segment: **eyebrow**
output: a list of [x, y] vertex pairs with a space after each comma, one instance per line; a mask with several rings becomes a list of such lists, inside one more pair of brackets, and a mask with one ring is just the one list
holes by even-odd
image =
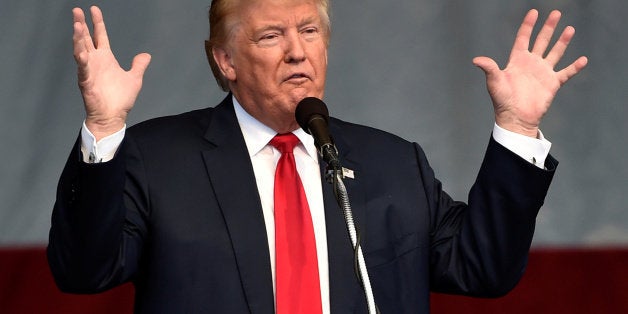
[[[310, 16], [303, 18], [298, 24], [297, 22], [297, 27], [300, 28], [308, 24], [316, 24], [320, 25], [320, 18], [319, 18], [316, 16]], [[318, 19], [318, 24], [317, 22]]]
[[[268, 24], [254, 31], [255, 36], [256, 34], [262, 33], [269, 30], [280, 30], [284, 28], [285, 27], [281, 24]], [[297, 28], [300, 28], [306, 25], [315, 23], [317, 19], [315, 16], [311, 16], [303, 18], [302, 18], [300, 22], [297, 23]]]

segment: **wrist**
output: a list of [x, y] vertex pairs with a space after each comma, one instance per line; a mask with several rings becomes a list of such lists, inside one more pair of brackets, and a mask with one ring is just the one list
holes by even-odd
[[495, 123], [500, 127], [511, 132], [517, 133], [523, 135], [534, 138], [538, 138], [539, 134], [539, 125], [537, 124], [521, 123], [523, 122], [512, 120], [508, 120], [504, 121], [504, 119], [499, 119], [497, 116]]
[[85, 120], [85, 125], [88, 129], [94, 136], [97, 142], [98, 141], [103, 138], [113, 134], [119, 131], [125, 127], [126, 123], [126, 117], [107, 118], [103, 119], [103, 118], [90, 117], [88, 116]]

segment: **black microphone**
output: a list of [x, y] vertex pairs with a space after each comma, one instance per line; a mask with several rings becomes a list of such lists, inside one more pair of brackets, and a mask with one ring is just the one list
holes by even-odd
[[323, 101], [314, 97], [306, 97], [298, 103], [295, 112], [296, 121], [306, 132], [314, 137], [315, 145], [319, 153], [325, 162], [335, 170], [340, 170], [341, 166], [338, 157], [337, 150], [330, 135], [328, 127], [329, 115], [327, 107]]

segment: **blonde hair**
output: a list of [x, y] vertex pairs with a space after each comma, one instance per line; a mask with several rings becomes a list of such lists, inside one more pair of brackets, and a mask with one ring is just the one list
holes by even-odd
[[[241, 1], [253, 1], [251, 0], [212, 0], [209, 12], [209, 25], [210, 29], [209, 40], [205, 42], [207, 56], [212, 72], [219, 86], [225, 91], [229, 92], [229, 82], [222, 73], [221, 70], [213, 57], [213, 48], [223, 46], [228, 42], [238, 22], [237, 20], [230, 18], [236, 12]], [[317, 4], [324, 29], [324, 33], [326, 38], [326, 44], [328, 44], [331, 28], [329, 16], [329, 0], [315, 0]]]

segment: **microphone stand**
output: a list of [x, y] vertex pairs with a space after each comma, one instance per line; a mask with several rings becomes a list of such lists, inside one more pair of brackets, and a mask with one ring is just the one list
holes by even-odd
[[337, 203], [342, 209], [349, 234], [354, 250], [354, 270], [358, 279], [361, 284], [366, 296], [368, 311], [371, 314], [380, 314], [375, 302], [368, 273], [360, 244], [360, 235], [355, 226], [351, 207], [347, 191], [343, 181], [344, 176], [343, 171], [337, 156], [337, 151], [333, 144], [321, 146], [321, 151], [325, 157], [331, 156], [331, 158], [324, 158], [328, 163], [327, 169], [325, 177], [327, 182], [332, 183], [333, 188]]

